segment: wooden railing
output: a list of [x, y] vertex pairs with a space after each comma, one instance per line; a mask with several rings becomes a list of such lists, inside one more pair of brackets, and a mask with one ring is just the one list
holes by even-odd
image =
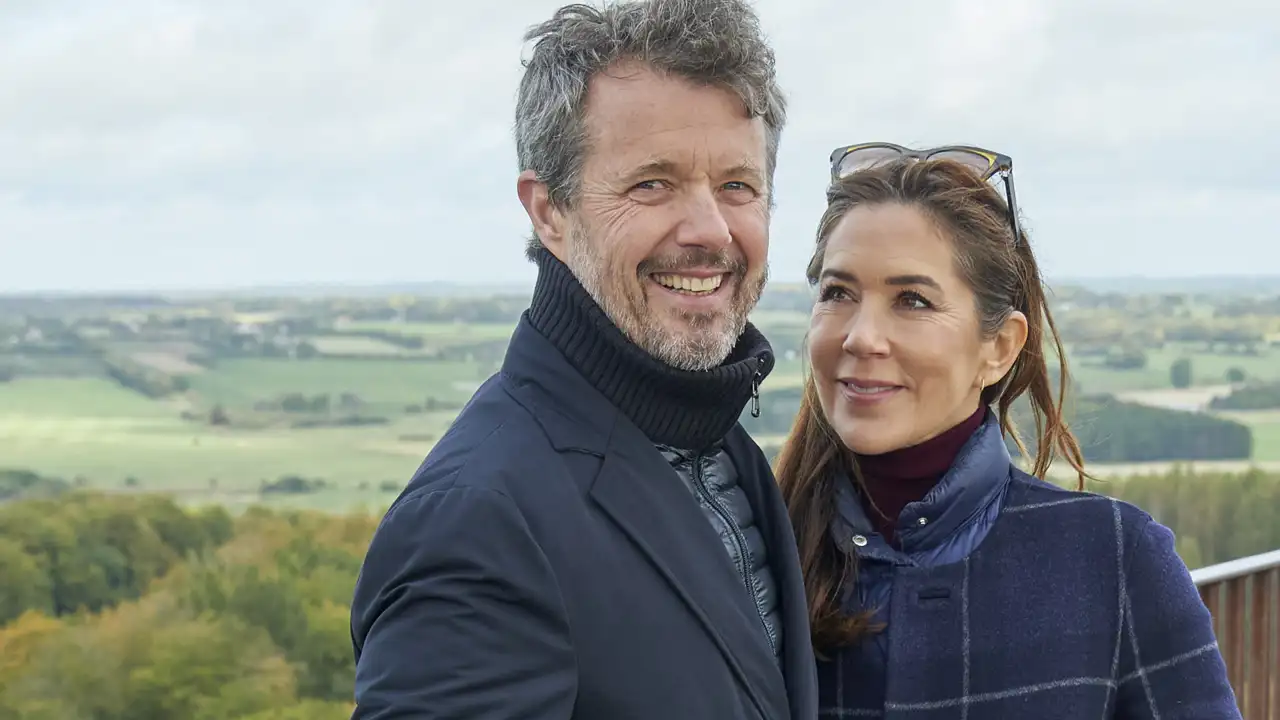
[[1192, 574], [1202, 598], [1213, 616], [1215, 631], [1244, 720], [1280, 720], [1280, 550], [1197, 569]]

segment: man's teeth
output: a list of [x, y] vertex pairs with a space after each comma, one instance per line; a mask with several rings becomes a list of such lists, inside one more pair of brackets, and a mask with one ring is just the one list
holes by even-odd
[[702, 278], [673, 274], [658, 274], [653, 276], [657, 283], [671, 289], [697, 293], [712, 292], [719, 288], [723, 280], [723, 275], [717, 275], [710, 277]]

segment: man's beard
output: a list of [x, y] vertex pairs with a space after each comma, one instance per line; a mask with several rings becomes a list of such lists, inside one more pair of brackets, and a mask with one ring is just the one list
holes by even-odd
[[[757, 303], [767, 281], [767, 265], [755, 279], [748, 276], [745, 262], [705, 250], [693, 250], [675, 260], [642, 262], [634, 275], [622, 268], [613, 267], [576, 223], [572, 223], [567, 239], [568, 249], [567, 265], [587, 291], [619, 330], [633, 343], [658, 360], [674, 368], [689, 371], [706, 371], [719, 365], [729, 356], [745, 328], [749, 314]], [[695, 264], [726, 269], [735, 284], [726, 319], [719, 314], [681, 313], [676, 316], [684, 327], [677, 329], [666, 327], [658, 313], [650, 311], [644, 284], [650, 274], [659, 270], [673, 270]]]

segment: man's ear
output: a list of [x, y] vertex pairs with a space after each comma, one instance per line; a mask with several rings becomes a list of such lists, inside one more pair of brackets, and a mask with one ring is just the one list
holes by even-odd
[[534, 231], [545, 247], [556, 257], [564, 263], [565, 259], [565, 216], [550, 203], [548, 188], [545, 183], [539, 180], [533, 170], [526, 170], [520, 173], [517, 183], [517, 193], [533, 226]]

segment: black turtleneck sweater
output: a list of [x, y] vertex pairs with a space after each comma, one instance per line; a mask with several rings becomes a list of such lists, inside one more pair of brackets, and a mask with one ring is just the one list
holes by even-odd
[[707, 371], [686, 371], [667, 366], [630, 341], [612, 322], [568, 268], [544, 248], [536, 254], [539, 272], [528, 314], [531, 325], [547, 338], [593, 386], [620, 409], [652, 442], [692, 451], [705, 449], [725, 436], [732, 428], [749, 400], [757, 399], [758, 386], [774, 367], [774, 356], [767, 339], [749, 323], [728, 358], [722, 364]]

